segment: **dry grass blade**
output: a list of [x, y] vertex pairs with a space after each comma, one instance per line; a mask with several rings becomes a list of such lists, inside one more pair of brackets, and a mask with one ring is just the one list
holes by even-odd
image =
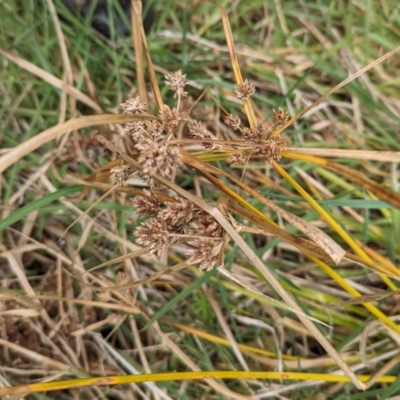
[[392, 205], [398, 209], [400, 209], [400, 194], [385, 185], [379, 184], [371, 180], [364, 174], [348, 167], [329, 160], [326, 165], [327, 168], [344, 176], [350, 181], [358, 185], [366, 190], [370, 192], [378, 198]]
[[[187, 365], [192, 371], [196, 371], [200, 372], [200, 369], [185, 352], [170, 339], [168, 335], [163, 332], [156, 321], [153, 325], [157, 333], [162, 340], [181, 361]], [[246, 400], [250, 399], [248, 397], [234, 392], [217, 381], [216, 381], [213, 373], [209, 374], [202, 372], [206, 375], [202, 377], [208, 385], [215, 389], [217, 393], [225, 396], [230, 399]]]
[[[345, 257], [359, 264], [369, 268], [376, 271], [381, 274], [385, 274], [398, 281], [400, 281], [399, 271], [393, 264], [386, 262], [380, 258], [374, 257], [369, 250], [370, 249], [365, 247], [366, 254], [370, 253], [371, 260], [363, 260], [360, 256], [347, 252]], [[375, 259], [377, 262], [372, 261]]]
[[[45, 365], [49, 368], [51, 367], [63, 371], [74, 371], [79, 374], [80, 374], [84, 371], [74, 368], [67, 364], [58, 361], [26, 348], [15, 343], [11, 343], [1, 338], [0, 339], [0, 346], [2, 347], [11, 349], [17, 353], [31, 360], [33, 360]], [[4, 391], [4, 388], [0, 390], [0, 396], [2, 391]], [[14, 388], [10, 388], [11, 390]]]
[[271, 234], [282, 239], [291, 244], [307, 255], [316, 257], [328, 263], [332, 263], [336, 264], [337, 260], [333, 260], [330, 255], [325, 252], [324, 249], [312, 242], [295, 235], [287, 232], [283, 229], [260, 218], [244, 208], [239, 206], [231, 201], [229, 203], [229, 210], [230, 210], [246, 219], [250, 222], [262, 228], [265, 233], [263, 234]]
[[[317, 259], [312, 257], [311, 259], [336, 282], [350, 294], [354, 297], [359, 297], [360, 293], [351, 285], [339, 274], [329, 266], [321, 261]], [[376, 318], [380, 320], [389, 327], [395, 332], [400, 333], [400, 327], [382, 311], [372, 304], [368, 303], [363, 303], [364, 307], [372, 313]]]
[[[234, 42], [228, 16], [226, 12], [221, 5], [219, 5], [224, 31], [231, 60], [231, 65], [232, 65], [237, 85], [241, 85], [243, 82], [243, 80], [241, 72], [234, 45]], [[244, 99], [243, 104], [250, 126], [254, 127], [256, 123], [255, 114], [252, 104], [250, 99]]]
[[[348, 377], [336, 374], [322, 374], [317, 373], [313, 374], [301, 372], [237, 371], [200, 371], [196, 364], [191, 361], [175, 344], [171, 339], [161, 331], [156, 331], [172, 350], [195, 372], [188, 372], [180, 373], [177, 377], [177, 373], [151, 374], [141, 374], [87, 378], [63, 381], [58, 381], [47, 383], [39, 383], [14, 387], [6, 387], [0, 388], [0, 396], [11, 395], [28, 394], [67, 389], [75, 389], [92, 386], [105, 386], [138, 383], [145, 383], [149, 381], [171, 381], [178, 380], [182, 381], [203, 380], [206, 382], [219, 393], [229, 399], [249, 400], [249, 397], [234, 392], [214, 380], [217, 379], [254, 379], [267, 380], [288, 381], [292, 380], [309, 381], [312, 379], [316, 381], [346, 383], [350, 382]], [[397, 377], [392, 375], [378, 377], [377, 382], [389, 384], [395, 382]], [[358, 375], [360, 382], [368, 382], [372, 377], [368, 375]]]
[[[189, 266], [188, 262], [184, 261], [171, 267], [166, 268], [154, 274], [147, 278], [140, 279], [140, 280], [121, 285], [117, 285], [108, 287], [96, 287], [82, 283], [86, 286], [91, 288], [96, 291], [101, 292], [106, 292], [111, 290], [114, 291], [124, 290], [134, 288], [138, 286], [150, 283], [158, 279], [167, 274], [171, 274], [179, 271]], [[145, 250], [148, 252], [148, 249]]]
[[400, 295], [400, 289], [397, 290], [384, 293], [362, 295], [348, 300], [329, 303], [327, 304], [334, 307], [344, 307], [349, 305], [353, 305], [364, 304], [378, 301], [394, 295]]
[[131, 259], [139, 257], [148, 253], [148, 249], [147, 248], [143, 248], [143, 249], [138, 250], [121, 256], [105, 262], [89, 269], [84, 272], [83, 274], [91, 273], [99, 269], [103, 268], [107, 266], [112, 265]]
[[[68, 85], [73, 86], [73, 73], [70, 60], [68, 55], [68, 51], [66, 45], [65, 40], [57, 13], [54, 4], [52, 0], [47, 0], [48, 6], [51, 13], [59, 44], [62, 56], [63, 64], [65, 72]], [[72, 116], [76, 116], [76, 108], [75, 99], [72, 95], [70, 100], [71, 108], [71, 112]]]
[[142, 11], [142, 2], [140, 1], [131, 0], [131, 19], [133, 40], [135, 52], [136, 62], [136, 70], [139, 92], [140, 97], [148, 106], [148, 99], [145, 78], [144, 74], [145, 70], [144, 67], [142, 49], [143, 51], [142, 30], [143, 32]]
[[57, 88], [63, 90], [71, 96], [85, 104], [91, 108], [95, 111], [99, 113], [103, 112], [102, 108], [94, 101], [86, 95], [77, 89], [69, 85], [65, 85], [65, 83], [60, 79], [59, 79], [33, 64], [23, 59], [18, 56], [12, 54], [5, 50], [0, 48], [0, 54], [2, 55], [20, 67], [35, 75], [41, 79], [47, 82]]
[[107, 124], [111, 124], [118, 123], [122, 124], [144, 119], [151, 120], [158, 119], [155, 117], [118, 115], [112, 114], [103, 114], [105, 115], [88, 116], [72, 119], [66, 122], [57, 125], [43, 131], [17, 146], [2, 156], [0, 158], [0, 173], [1, 173], [22, 158], [31, 152], [32, 152], [44, 144], [50, 141], [58, 138], [62, 135], [70, 131], [80, 129], [86, 127]]
[[[392, 340], [393, 340], [399, 348], [400, 344], [400, 335], [394, 332], [386, 326], [380, 321], [371, 321], [366, 327], [362, 333], [360, 344], [360, 353], [362, 356], [363, 362], [368, 366], [368, 362], [365, 356], [367, 352], [367, 339], [370, 334], [377, 334], [378, 332], [385, 331]], [[383, 375], [388, 371], [393, 368], [396, 364], [400, 362], [400, 354], [390, 360], [377, 371], [373, 374], [367, 382], [367, 384], [371, 385], [374, 383]]]
[[292, 153], [312, 155], [317, 156], [329, 158], [341, 158], [356, 159], [372, 161], [393, 162], [400, 162], [400, 152], [388, 151], [355, 150], [341, 149], [337, 149], [329, 148], [329, 152], [325, 149], [313, 148], [287, 147], [283, 154], [284, 156], [286, 152]]
[[248, 371], [250, 370], [241, 351], [240, 350], [237, 342], [228, 323], [227, 322], [219, 305], [210, 291], [205, 287], [205, 292], [214, 310], [216, 310], [216, 315], [219, 323], [222, 329], [230, 344], [230, 346], [234, 354], [237, 359], [243, 370]]
[[[147, 42], [146, 36], [143, 27], [143, 23], [144, 22], [140, 21], [140, 31], [142, 46], [146, 60], [147, 69], [154, 96], [159, 110], [163, 109], [164, 103], [159, 86], [154, 66], [152, 62], [150, 51]], [[138, 3], [134, 0], [131, 0], [132, 3]], [[137, 28], [134, 28], [135, 36]]]

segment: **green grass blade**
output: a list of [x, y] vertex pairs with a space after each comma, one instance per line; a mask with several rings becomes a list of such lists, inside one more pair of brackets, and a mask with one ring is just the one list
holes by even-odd
[[62, 197], [64, 197], [82, 190], [82, 186], [77, 185], [75, 186], [67, 187], [45, 196], [26, 205], [11, 214], [6, 218], [0, 221], [0, 232], [4, 229], [21, 220], [32, 212], [40, 209], [50, 203]]

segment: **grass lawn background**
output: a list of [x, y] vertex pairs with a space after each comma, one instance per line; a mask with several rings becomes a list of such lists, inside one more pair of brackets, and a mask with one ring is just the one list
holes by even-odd
[[[81, 186], [79, 182], [116, 157], [94, 138], [99, 133], [130, 154], [134, 148], [120, 126], [112, 123], [75, 129], [22, 153], [2, 172], [0, 184], [0, 386], [99, 376], [175, 372], [175, 379], [136, 385], [70, 387], [64, 391], [30, 394], [28, 398], [94, 399], [157, 398], [195, 399], [232, 398], [333, 399], [388, 399], [400, 394], [399, 380], [376, 383], [362, 393], [350, 383], [321, 380], [316, 374], [336, 375], [338, 366], [292, 312], [266, 298], [281, 299], [233, 241], [226, 246], [225, 268], [232, 276], [214, 271], [203, 273], [195, 265], [132, 289], [99, 292], [93, 289], [148, 277], [185, 259], [184, 247], [174, 247], [159, 260], [146, 256], [117, 262], [87, 273], [82, 272], [136, 250], [134, 230], [144, 220], [135, 214], [130, 198], [144, 187], [137, 174], [128, 181], [129, 190], [111, 192], [64, 234], [68, 226], [104, 194], [106, 189]], [[279, 164], [336, 221], [371, 259], [370, 266], [348, 258], [330, 267], [334, 276], [282, 239], [249, 231], [240, 233], [250, 247], [273, 273], [305, 313], [325, 324], [316, 326], [358, 375], [372, 375], [387, 364], [385, 375], [398, 376], [399, 331], [360, 304], [335, 307], [326, 304], [354, 298], [348, 287], [363, 295], [378, 295], [398, 289], [400, 242], [400, 209], [340, 174], [308, 161], [283, 156]], [[0, 2], [0, 159], [13, 149], [49, 128], [81, 116], [119, 113], [119, 104], [137, 92], [135, 56], [131, 38], [120, 36], [117, 17], [125, 19], [121, 9], [109, 7], [111, 39], [100, 38], [90, 27], [90, 20], [74, 16], [58, 1], [53, 1], [65, 39], [67, 55], [63, 55], [48, 1]], [[228, 15], [242, 76], [257, 87], [252, 100], [257, 118], [270, 122], [274, 111], [282, 107], [292, 118], [337, 84], [399, 45], [400, 6], [396, 0], [366, 1], [253, 1], [219, 1]], [[282, 133], [291, 148], [312, 149], [321, 157], [331, 158], [334, 149], [355, 151], [338, 153], [337, 162], [398, 193], [399, 180], [399, 54], [395, 54], [326, 98]], [[167, 1], [153, 3], [154, 23], [146, 38], [165, 104], [176, 104], [163, 75], [180, 70], [187, 75], [187, 90], [194, 100], [207, 90], [192, 112], [216, 138], [232, 138], [223, 122], [226, 112], [237, 115], [247, 124], [243, 103], [234, 96], [237, 88], [219, 8], [210, 1]], [[266, 160], [252, 159], [246, 164], [243, 181], [262, 196], [323, 231], [350, 253], [355, 253], [347, 241]], [[308, 379], [281, 380], [233, 377], [223, 380], [183, 380], [180, 374], [198, 368], [203, 371], [268, 371], [309, 373]], [[187, 166], [177, 173], [175, 183], [214, 206], [223, 193]], [[306, 237], [280, 216], [221, 176], [221, 181], [290, 234]], [[398, 295], [371, 298], [375, 307], [397, 327], [399, 319]], [[202, 151], [202, 159], [240, 179], [244, 168], [230, 168], [222, 157], [206, 156], [200, 142], [182, 146], [191, 153]], [[150, 113], [157, 113], [156, 100], [149, 94]], [[150, 80], [146, 72], [147, 88], [151, 92]]]

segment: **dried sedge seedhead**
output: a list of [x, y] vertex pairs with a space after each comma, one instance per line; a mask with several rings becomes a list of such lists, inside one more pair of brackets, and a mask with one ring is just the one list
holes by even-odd
[[258, 122], [255, 127], [255, 131], [259, 137], [261, 142], [261, 140], [265, 134], [269, 131], [269, 124], [265, 122]]
[[251, 143], [255, 144], [260, 142], [262, 138], [255, 128], [244, 127], [242, 130], [243, 134], [243, 138], [244, 142]]
[[[151, 255], [155, 253], [159, 255], [166, 246], [170, 244], [169, 231], [166, 222], [157, 218], [153, 218], [143, 223], [135, 229], [136, 243], [149, 247], [149, 254]], [[162, 247], [157, 250], [158, 245]]]
[[161, 125], [158, 121], [152, 121], [148, 124], [148, 128], [149, 138], [154, 141], [159, 141], [163, 133], [163, 129], [164, 130], [162, 123]]
[[[188, 135], [193, 138], [207, 139], [211, 139], [211, 136], [202, 122], [194, 120], [195, 121], [190, 121], [187, 126], [188, 126]], [[206, 149], [210, 150], [214, 148], [214, 146], [212, 142], [202, 142], [202, 144]]]
[[147, 140], [143, 142], [135, 145], [140, 154], [137, 161], [143, 165], [142, 174], [151, 176], [153, 174], [157, 173], [166, 178], [171, 178], [174, 168], [181, 163], [179, 149], [175, 147], [168, 147], [164, 145], [161, 145], [151, 140]]
[[139, 143], [144, 142], [149, 139], [153, 141], [158, 141], [162, 135], [163, 129], [162, 125], [157, 121], [146, 122], [140, 121], [134, 121], [136, 122], [126, 124], [125, 129], [124, 127], [124, 132], [131, 137], [135, 142]]
[[127, 123], [124, 128], [124, 133], [129, 136], [131, 137], [137, 142], [143, 141], [145, 137], [147, 137], [146, 133], [147, 133], [145, 125], [143, 121], [136, 121], [132, 123]]
[[190, 121], [187, 126], [188, 128], [188, 135], [193, 138], [200, 138], [205, 139], [206, 135], [210, 136], [202, 122], [194, 120], [195, 121]]
[[[167, 224], [165, 220], [161, 220], [158, 216], [145, 222], [135, 230], [136, 242], [149, 248], [149, 255], [155, 254], [159, 257], [164, 248], [177, 244], [180, 239], [178, 235], [185, 235], [187, 231], [185, 226], [178, 227], [172, 226]], [[156, 249], [160, 246], [160, 249]]]
[[201, 119], [202, 122], [208, 131], [208, 132], [212, 132], [215, 133], [216, 131], [216, 127], [219, 123], [219, 119], [217, 115], [214, 111], [215, 111], [214, 108], [207, 104], [205, 104], [198, 107], [196, 107], [192, 112], [193, 119]]
[[139, 214], [146, 216], [151, 216], [156, 214], [159, 208], [159, 202], [157, 197], [153, 191], [147, 190], [143, 190], [145, 196], [137, 196], [131, 200], [136, 209]]
[[197, 239], [191, 244], [197, 249], [189, 250], [188, 249], [187, 254], [191, 256], [188, 260], [189, 263], [194, 264], [200, 264], [200, 269], [208, 271], [212, 269], [215, 265], [218, 267], [221, 265], [216, 265], [222, 251], [223, 244], [222, 240], [216, 242], [212, 240], [206, 239]]
[[207, 216], [202, 216], [196, 219], [196, 223], [198, 227], [198, 234], [203, 235], [215, 238], [218, 237], [222, 237], [224, 231], [220, 224], [215, 220], [215, 218], [210, 215], [205, 215]]
[[114, 167], [110, 170], [110, 180], [114, 186], [115, 185], [122, 186], [128, 178], [130, 174], [129, 171], [129, 165], [125, 164], [122, 165]]
[[234, 131], [239, 129], [240, 127], [241, 121], [239, 117], [231, 114], [229, 114], [226, 118], [225, 116], [224, 123], [226, 124], [228, 128], [232, 129]]
[[254, 94], [255, 90], [255, 86], [246, 79], [243, 83], [239, 84], [238, 88], [235, 92], [236, 96], [239, 100], [245, 100], [249, 99], [252, 94]]
[[162, 109], [161, 109], [159, 113], [163, 125], [164, 131], [169, 132], [175, 129], [179, 124], [181, 120], [181, 118], [179, 114], [179, 110], [176, 108], [170, 109], [169, 105], [164, 105]]
[[192, 221], [195, 216], [199, 211], [195, 204], [191, 202], [184, 198], [178, 198], [176, 202], [167, 202], [166, 205], [167, 207], [158, 214], [158, 217], [165, 221], [169, 226], [179, 227], [187, 225]]
[[122, 108], [124, 113], [133, 114], [141, 114], [145, 112], [146, 112], [147, 108], [146, 104], [141, 100], [139, 96], [138, 96], [131, 98], [127, 99], [124, 103], [121, 104], [121, 108]]
[[255, 144], [260, 143], [263, 141], [265, 134], [269, 131], [269, 127], [268, 123], [260, 122], [258, 122], [255, 127], [251, 127], [251, 128], [246, 127], [242, 129], [243, 135], [243, 140], [248, 143], [253, 143]]
[[233, 166], [243, 165], [245, 162], [245, 158], [241, 152], [234, 152], [236, 153], [232, 153], [230, 157], [227, 159], [227, 163], [228, 163]]
[[288, 120], [289, 120], [289, 116], [288, 112], [284, 111], [282, 108], [278, 108], [278, 110], [273, 110], [273, 119], [274, 123], [276, 126], [280, 126], [285, 125]]
[[242, 130], [243, 136], [243, 141], [249, 143], [255, 143], [256, 141], [256, 137], [255, 133], [253, 129], [248, 127], [244, 127]]
[[185, 97], [189, 94], [188, 93], [184, 91], [185, 84], [186, 74], [184, 75], [181, 70], [179, 70], [173, 74], [169, 74], [165, 75], [166, 80], [165, 82], [168, 87], [173, 91], [175, 92], [174, 98], [178, 97], [181, 98]]
[[285, 148], [287, 142], [285, 138], [280, 135], [276, 135], [265, 141], [263, 144], [264, 145], [260, 152], [270, 164], [273, 161], [279, 162], [282, 156], [282, 152]]

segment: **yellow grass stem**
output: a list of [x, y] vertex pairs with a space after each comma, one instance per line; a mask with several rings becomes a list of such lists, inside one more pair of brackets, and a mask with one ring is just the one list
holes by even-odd
[[[326, 273], [342, 287], [350, 294], [356, 298], [362, 295], [355, 289], [343, 278], [336, 272], [330, 267], [326, 264], [318, 259], [313, 257], [309, 258], [314, 262]], [[390, 327], [399, 334], [400, 332], [400, 327], [396, 323], [391, 320], [383, 313], [371, 303], [364, 303], [363, 306], [373, 314], [386, 325]]]
[[[59, 381], [41, 383], [12, 387], [6, 387], [0, 388], [0, 396], [44, 392], [68, 389], [75, 389], [84, 387], [138, 383], [149, 382], [174, 381], [216, 379], [250, 379], [312, 381], [339, 382], [345, 383], [350, 382], [350, 378], [344, 375], [312, 373], [284, 372], [248, 371], [198, 371], [194, 372], [180, 372], [114, 376], [74, 379]], [[398, 376], [380, 376], [376, 382], [383, 383], [394, 383]], [[357, 378], [362, 382], [366, 382], [372, 377], [368, 375], [358, 375]]]

